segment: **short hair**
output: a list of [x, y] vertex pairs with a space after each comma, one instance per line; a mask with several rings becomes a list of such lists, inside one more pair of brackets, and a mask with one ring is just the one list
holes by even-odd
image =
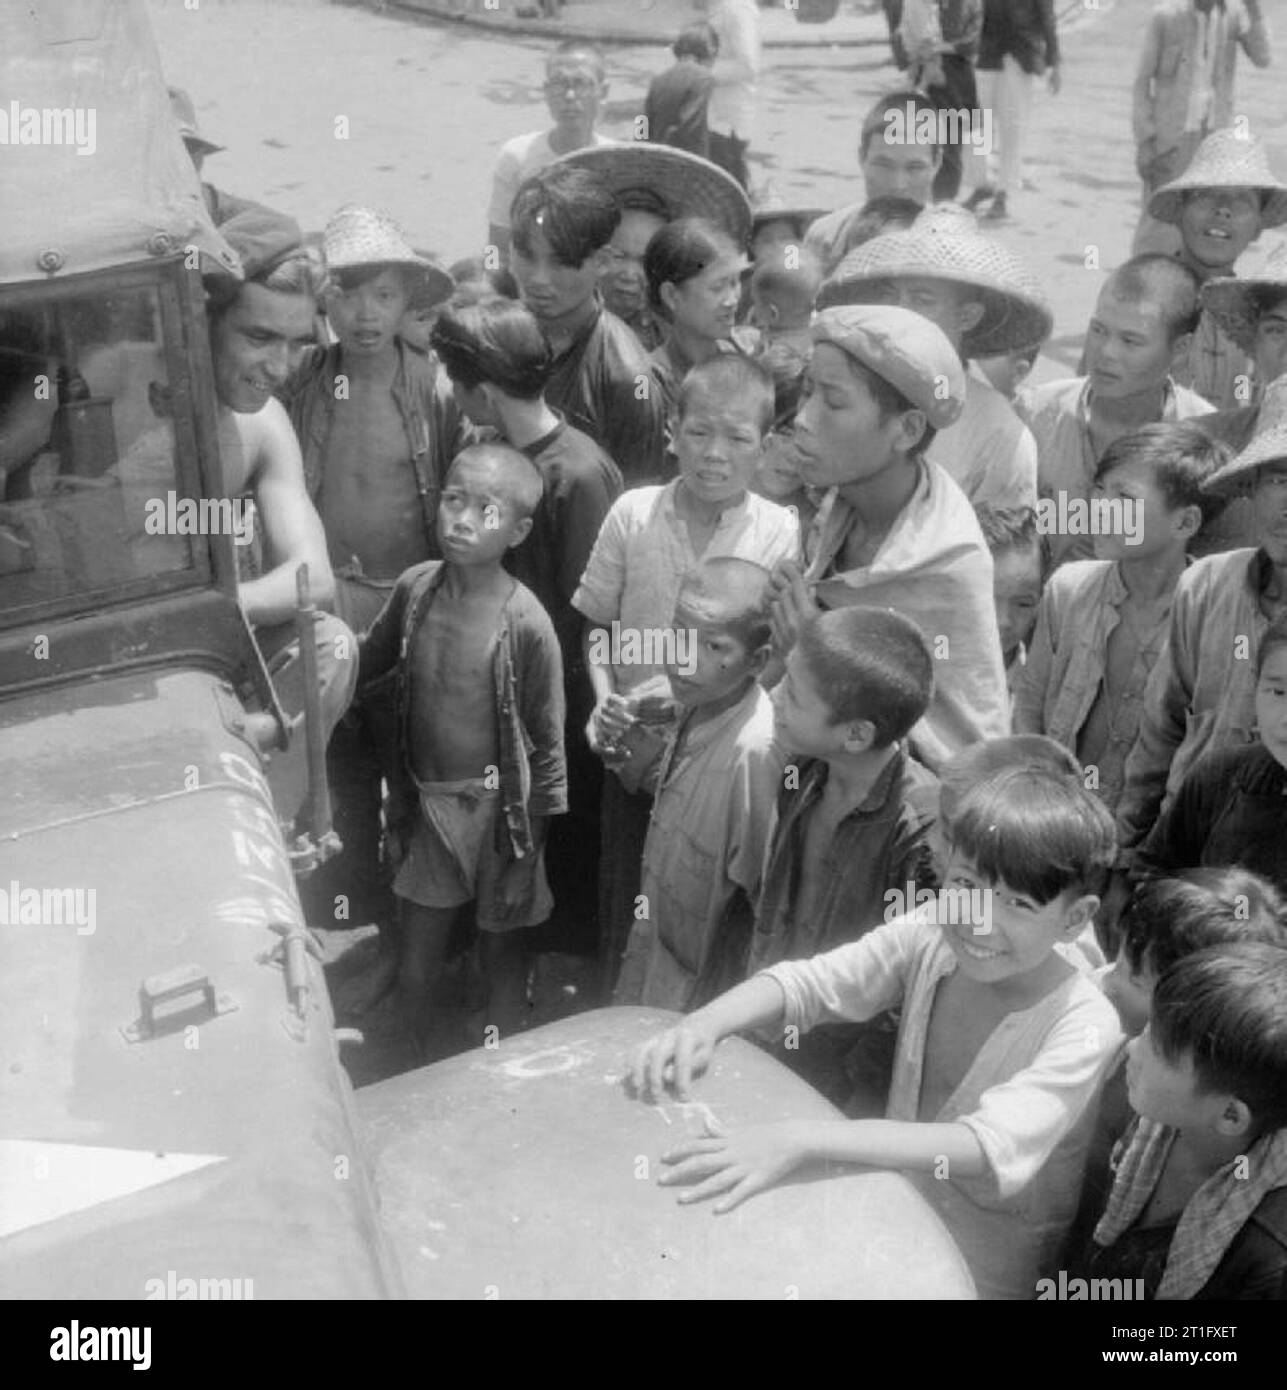
[[682, 29], [672, 46], [672, 52], [676, 58], [690, 56], [695, 58], [700, 62], [708, 62], [714, 59], [719, 50], [720, 44], [719, 36], [711, 25], [705, 21], [697, 21], [686, 26]]
[[1226, 945], [1209, 946], [1178, 959], [1159, 979], [1153, 991], [1149, 1034], [1161, 1058], [1174, 1064], [1189, 1057], [1201, 1091], [1232, 1094], [1249, 1107], [1258, 1134], [1287, 1126], [1287, 949], [1255, 940]]
[[261, 272], [238, 281], [228, 276], [211, 276], [202, 280], [207, 294], [207, 318], [214, 321], [233, 306], [245, 285], [258, 285], [275, 293], [308, 296], [316, 303], [320, 300], [329, 283], [325, 262], [320, 248], [305, 241], [281, 259], [272, 263]]
[[1254, 316], [1257, 321], [1264, 315], [1281, 307], [1287, 308], [1287, 285], [1278, 284], [1274, 285], [1265, 285], [1252, 290], [1250, 296]]
[[[801, 245], [790, 248], [792, 255], [788, 257], [786, 248], [777, 248], [758, 258], [751, 273], [750, 286], [753, 294], [761, 294], [782, 302], [797, 310], [813, 307], [824, 276], [821, 262], [813, 252]], [[795, 266], [789, 265], [789, 260], [795, 260]]]
[[591, 40], [572, 38], [560, 42], [547, 56], [545, 65], [547, 72], [558, 59], [571, 56], [584, 56], [589, 58], [594, 66], [601, 82], [606, 78], [606, 56], [602, 48]]
[[1287, 903], [1272, 883], [1260, 875], [1240, 866], [1189, 868], [1170, 876], [1146, 880], [1137, 886], [1121, 920], [1121, 953], [1136, 974], [1147, 965], [1158, 976], [1181, 958], [1206, 947], [1245, 941], [1260, 941], [1287, 947]]
[[850, 226], [844, 239], [845, 253], [887, 232], [910, 229], [924, 208], [917, 201], [902, 195], [884, 194], [868, 200]]
[[1227, 499], [1221, 495], [1203, 491], [1203, 483], [1234, 456], [1228, 446], [1214, 439], [1193, 420], [1151, 423], [1113, 441], [1096, 464], [1093, 480], [1099, 482], [1113, 469], [1127, 463], [1142, 463], [1147, 467], [1155, 484], [1171, 510], [1192, 506], [1199, 507], [1204, 527], [1224, 509]]
[[768, 370], [757, 361], [740, 353], [722, 353], [693, 366], [685, 376], [679, 387], [676, 406], [676, 420], [683, 422], [696, 391], [704, 390], [723, 402], [746, 397], [752, 408], [752, 415], [762, 436], [771, 428], [775, 417], [775, 391], [773, 379]]
[[667, 283], [680, 285], [702, 273], [707, 267], [723, 257], [739, 255], [739, 249], [731, 237], [713, 223], [701, 218], [685, 217], [669, 222], [654, 233], [644, 252], [643, 266], [648, 286], [648, 300], [653, 309], [669, 319], [669, 313], [661, 298], [661, 287]]
[[579, 268], [587, 258], [610, 242], [620, 220], [620, 207], [611, 187], [599, 173], [578, 166], [553, 164], [539, 171], [520, 186], [510, 207], [512, 245], [523, 255], [530, 254], [532, 233], [541, 231], [557, 260], [566, 267]]
[[1269, 625], [1259, 642], [1256, 655], [1256, 674], [1258, 680], [1270, 653], [1287, 645], [1287, 613], [1280, 613]]
[[486, 461], [500, 473], [506, 497], [513, 505], [520, 518], [533, 516], [544, 495], [544, 480], [538, 468], [526, 455], [509, 445], [498, 441], [489, 441], [468, 446], [455, 455], [447, 471], [447, 483], [462, 464]]
[[[921, 112], [927, 112], [934, 116], [933, 130], [938, 131], [937, 109], [927, 94], [915, 89], [905, 89], [888, 93], [881, 97], [869, 111], [863, 121], [860, 140], [859, 155], [860, 161], [866, 158], [868, 149], [874, 137], [886, 127], [886, 117], [889, 112], [905, 113], [910, 102], [913, 122], [919, 125]], [[927, 148], [938, 154], [940, 148], [936, 140], [924, 144]]]
[[487, 382], [507, 395], [525, 401], [539, 398], [553, 372], [554, 354], [533, 313], [520, 302], [492, 294], [477, 298], [453, 296], [438, 316], [429, 340], [451, 381], [468, 390]]
[[343, 293], [359, 288], [373, 280], [384, 271], [392, 269], [397, 273], [409, 300], [422, 277], [416, 267], [403, 263], [373, 263], [342, 267], [330, 272], [330, 282]]
[[933, 693], [933, 659], [924, 634], [914, 622], [893, 610], [862, 606], [848, 606], [812, 616], [801, 626], [796, 645], [836, 726], [865, 720], [874, 726], [873, 747], [882, 748], [904, 738], [923, 716]]
[[1201, 316], [1200, 283], [1196, 274], [1179, 260], [1161, 253], [1145, 253], [1131, 258], [1111, 274], [1105, 284], [1115, 296], [1131, 303], [1150, 302], [1161, 308], [1169, 342], [1174, 343], [1182, 336], [1196, 329]]
[[1036, 511], [1030, 507], [997, 507], [983, 503], [975, 507], [976, 517], [989, 550], [994, 557], [1013, 551], [1041, 550], [1041, 537], [1037, 528]]
[[940, 771], [940, 817], [950, 825], [962, 797], [973, 785], [1002, 770], [1014, 768], [1026, 771], [1043, 770], [1081, 778], [1084, 772], [1074, 754], [1063, 745], [1046, 735], [1021, 734], [990, 738], [970, 745], [950, 758]]
[[683, 582], [677, 604], [677, 613], [684, 608], [696, 618], [735, 636], [751, 653], [770, 643], [772, 635], [772, 592], [770, 571], [756, 562], [731, 556], [707, 559]]
[[1113, 818], [1099, 797], [1086, 789], [1080, 777], [1048, 768], [1010, 766], [995, 772], [966, 790], [947, 827], [953, 850], [963, 853], [990, 884], [1003, 883], [1044, 906], [1066, 892], [1101, 893], [1116, 856], [1116, 836]]

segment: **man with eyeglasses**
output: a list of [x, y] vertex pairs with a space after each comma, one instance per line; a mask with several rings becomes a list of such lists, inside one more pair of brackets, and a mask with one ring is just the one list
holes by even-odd
[[508, 141], [502, 148], [495, 167], [489, 213], [488, 245], [496, 247], [502, 266], [510, 244], [510, 207], [520, 185], [559, 156], [590, 146], [610, 145], [615, 142], [596, 133], [595, 127], [607, 90], [604, 54], [593, 44], [582, 40], [569, 40], [559, 45], [547, 58], [544, 91], [547, 105], [554, 123], [551, 129], [531, 132]]

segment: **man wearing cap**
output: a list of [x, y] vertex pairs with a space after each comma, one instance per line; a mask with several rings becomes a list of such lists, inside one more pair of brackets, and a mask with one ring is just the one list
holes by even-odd
[[[1149, 200], [1149, 212], [1160, 222], [1178, 227], [1182, 241], [1176, 257], [1196, 275], [1201, 285], [1216, 277], [1234, 275], [1236, 262], [1263, 230], [1287, 223], [1287, 186], [1270, 170], [1266, 150], [1260, 141], [1228, 129], [1216, 131], [1202, 142], [1185, 172], [1156, 191]], [[1204, 312], [1193, 337], [1186, 360], [1176, 363], [1175, 377], [1221, 409], [1230, 409], [1247, 402], [1250, 365], [1246, 353], [1222, 331], [1216, 319]]]
[[[440, 557], [436, 528], [437, 503], [446, 469], [468, 435], [448, 385], [434, 359], [407, 346], [398, 332], [411, 293], [421, 289], [442, 300], [450, 296], [453, 284], [446, 272], [414, 252], [396, 223], [381, 212], [348, 205], [333, 215], [324, 230], [323, 249], [331, 281], [325, 304], [338, 341], [328, 348], [313, 348], [281, 393], [301, 445], [306, 488], [321, 516], [336, 581], [336, 613], [362, 637], [391, 594], [398, 577], [412, 565]], [[311, 920], [331, 914], [337, 894], [344, 893], [352, 921], [388, 921], [395, 907], [380, 865], [381, 732], [392, 716], [369, 698], [354, 706], [337, 730], [327, 757], [337, 829], [346, 849], [301, 885]]]
[[[335, 586], [322, 525], [306, 489], [299, 445], [284, 407], [274, 397], [314, 338], [314, 321], [324, 273], [319, 261], [308, 252], [298, 227], [290, 218], [253, 206], [223, 224], [220, 232], [240, 257], [245, 280], [206, 279], [214, 383], [220, 408], [218, 422], [226, 492], [233, 498], [251, 496], [261, 525], [265, 572], [240, 584], [239, 596], [284, 706], [293, 714], [303, 709], [299, 653], [294, 624], [297, 603], [296, 572], [301, 561], [308, 566], [311, 597], [323, 607], [334, 601]], [[316, 641], [324, 732], [327, 740], [352, 698], [357, 669], [355, 636], [339, 618], [324, 612], [318, 617]], [[301, 800], [302, 739], [296, 739], [288, 756], [275, 759], [268, 774], [283, 815], [294, 814]]]
[[[1024, 264], [998, 243], [975, 233], [969, 216], [947, 223], [942, 215], [927, 210], [910, 231], [885, 234], [851, 251], [823, 287], [818, 302], [820, 308], [843, 303], [896, 303], [926, 317], [943, 331], [963, 359], [996, 355], [1040, 343], [1048, 337], [1054, 323], [1042, 291]], [[1036, 441], [1005, 398], [983, 379], [967, 370], [965, 406], [957, 421], [938, 433], [926, 455], [942, 466], [975, 505], [985, 503], [997, 508], [1035, 508], [1038, 466]]]
[[[1270, 384], [1287, 373], [1287, 243], [1279, 244], [1255, 278], [1222, 277], [1206, 282], [1200, 295], [1203, 309], [1238, 348], [1249, 355], [1255, 369], [1250, 388], [1250, 404], [1200, 417], [1200, 425], [1210, 436], [1238, 453], [1247, 447], [1258, 428], [1261, 397]], [[1255, 544], [1256, 529], [1247, 497], [1233, 499], [1219, 516], [1205, 526], [1190, 549], [1197, 556]]]
[[1133, 849], [1146, 835], [1187, 772], [1202, 754], [1255, 740], [1256, 652], [1269, 622], [1287, 612], [1287, 378], [1280, 378], [1264, 395], [1258, 431], [1248, 448], [1206, 480], [1205, 489], [1224, 496], [1247, 496], [1257, 529], [1257, 545], [1197, 559], [1180, 578], [1173, 602], [1168, 640], [1149, 680], [1138, 739], [1126, 763], [1124, 791], [1117, 811], [1122, 867], [1128, 867]]
[[[863, 198], [818, 218], [808, 229], [804, 244], [819, 260], [828, 276], [858, 242], [854, 232], [871, 200], [888, 196], [905, 197], [925, 207], [933, 201], [933, 185], [941, 167], [942, 149], [935, 141], [924, 142], [916, 138], [918, 130], [927, 122], [937, 132], [936, 108], [923, 93], [913, 90], [901, 90], [882, 96], [863, 120], [858, 158], [866, 189]], [[921, 120], [928, 113], [928, 122]]]
[[[206, 157], [226, 149], [200, 135], [193, 101], [185, 89], [169, 87], [170, 107], [195, 170], [201, 175]], [[203, 197], [212, 221], [218, 227], [237, 214], [260, 205], [252, 201], [224, 192], [203, 179], [201, 184]]]
[[784, 564], [775, 578], [775, 636], [780, 656], [786, 654], [804, 617], [818, 609], [853, 604], [892, 608], [919, 624], [935, 654], [935, 688], [928, 711], [910, 736], [915, 755], [933, 770], [970, 743], [1009, 732], [1009, 703], [992, 593], [992, 561], [970, 503], [944, 470], [923, 456], [933, 433], [954, 423], [965, 406], [965, 374], [956, 350], [937, 326], [914, 312], [891, 306], [847, 306], [822, 311], [815, 320], [811, 391], [795, 421], [795, 443], [803, 482], [827, 491], [811, 541], [806, 571]]

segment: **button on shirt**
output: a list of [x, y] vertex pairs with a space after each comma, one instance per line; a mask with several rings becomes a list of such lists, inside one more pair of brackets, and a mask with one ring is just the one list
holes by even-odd
[[824, 501], [811, 532], [806, 580], [815, 582], [816, 600], [823, 609], [857, 604], [891, 608], [917, 623], [935, 654], [934, 691], [927, 712], [911, 733], [914, 754], [933, 771], [954, 753], [979, 740], [1010, 733], [1008, 693], [992, 594], [992, 561], [968, 498], [939, 465], [922, 461], [920, 481], [913, 496], [891, 526], [870, 564], [845, 572], [835, 572], [849, 534], [862, 521], [834, 488]]
[[1017, 684], [1014, 709], [1014, 732], [1048, 735], [1098, 768], [1100, 796], [1111, 809], [1117, 804], [1124, 780], [1126, 760], [1137, 736], [1149, 676], [1164, 643], [1170, 612], [1169, 605], [1155, 626], [1140, 637], [1126, 686], [1110, 716], [1109, 742], [1102, 750], [1078, 749], [1078, 737], [1100, 694], [1105, 672], [1108, 640], [1121, 619], [1121, 606], [1129, 597], [1117, 563], [1106, 561], [1080, 561], [1067, 563], [1054, 572], [1042, 597], [1033, 639]]
[[920, 1113], [927, 1035], [939, 983], [957, 969], [955, 959], [930, 906], [879, 926], [860, 939], [808, 960], [780, 963], [765, 972], [784, 992], [783, 1024], [805, 1030], [829, 1021], [861, 1022], [902, 1003], [887, 1119], [963, 1124], [973, 1132], [987, 1160], [988, 1173], [976, 1178], [907, 1174], [945, 1222], [969, 1262], [981, 1297], [1032, 1299], [1037, 1278], [1056, 1255], [1076, 1211], [1093, 1121], [1093, 1102], [1122, 1037], [1116, 1011], [1088, 975], [1075, 970], [1033, 1006], [1007, 1015], [983, 1043], [960, 1083], [937, 1115]]
[[[665, 485], [630, 489], [614, 503], [603, 524], [572, 603], [590, 622], [607, 627], [616, 620], [622, 633], [656, 633], [672, 627], [677, 599], [684, 581], [704, 560], [731, 557], [753, 561], [771, 570], [780, 560], [800, 558], [799, 522], [792, 511], [751, 493], [722, 513], [714, 534], [701, 556], [694, 551], [686, 524], [675, 510], [678, 479]], [[664, 663], [613, 664], [617, 692], [627, 694], [650, 677], [664, 674]]]
[[[1038, 488], [1040, 497], [1055, 499], [1062, 491], [1069, 500], [1089, 498], [1098, 458], [1091, 439], [1089, 414], [1091, 397], [1090, 378], [1082, 376], [1049, 383], [1023, 391], [1016, 399], [1016, 410], [1029, 426], [1036, 441], [1038, 454]], [[1214, 407], [1195, 392], [1168, 380], [1159, 420], [1167, 423], [1212, 413]], [[1054, 563], [1090, 556], [1092, 537], [1050, 534], [1049, 540]]]
[[1255, 725], [1255, 656], [1268, 623], [1258, 603], [1268, 577], [1270, 561], [1261, 550], [1242, 549], [1196, 560], [1180, 578], [1173, 601], [1168, 636], [1147, 684], [1137, 740], [1126, 764], [1124, 789], [1117, 810], [1119, 841], [1124, 851], [1133, 847], [1150, 831], [1165, 798], [1173, 795], [1189, 769], [1204, 752], [1253, 742]]

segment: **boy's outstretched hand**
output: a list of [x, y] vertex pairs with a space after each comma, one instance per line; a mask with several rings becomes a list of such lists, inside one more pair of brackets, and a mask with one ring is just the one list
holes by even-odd
[[670, 1086], [678, 1100], [687, 1100], [692, 1080], [703, 1073], [709, 1066], [719, 1039], [718, 1032], [703, 1025], [697, 1015], [690, 1015], [684, 1022], [651, 1039], [640, 1047], [632, 1059], [628, 1078], [630, 1088], [637, 1097], [646, 1101], [660, 1100]]
[[729, 1212], [748, 1198], [774, 1185], [806, 1160], [808, 1153], [804, 1127], [797, 1120], [748, 1126], [729, 1131], [707, 1117], [704, 1136], [691, 1139], [662, 1155], [661, 1162], [668, 1165], [657, 1181], [666, 1186], [697, 1184], [679, 1195], [679, 1203], [686, 1204], [719, 1196], [714, 1212]]

